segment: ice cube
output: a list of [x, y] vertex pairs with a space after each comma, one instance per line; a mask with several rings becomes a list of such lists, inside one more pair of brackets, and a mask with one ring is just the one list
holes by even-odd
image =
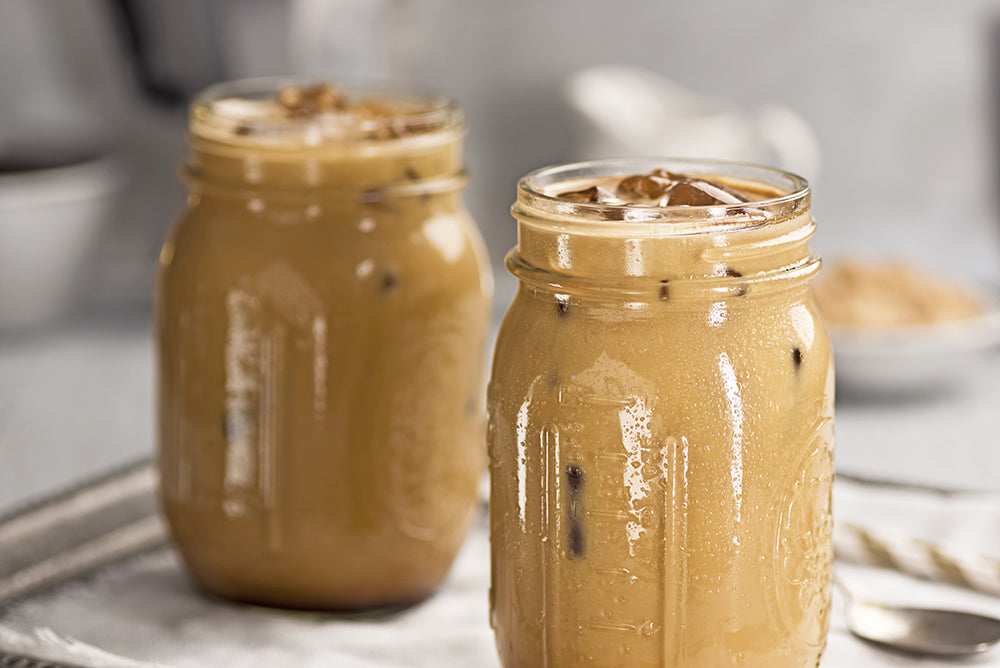
[[658, 175], [654, 172], [647, 175], [632, 175], [621, 180], [616, 190], [618, 195], [625, 197], [636, 197], [650, 199], [658, 199], [663, 196], [673, 183], [671, 179]]
[[668, 189], [661, 198], [659, 204], [661, 206], [706, 206], [739, 204], [751, 201], [748, 197], [722, 184], [701, 179], [692, 179], [679, 180]]
[[671, 181], [679, 181], [685, 178], [682, 174], [675, 173], [663, 168], [657, 168], [650, 172], [649, 176], [657, 177]]
[[557, 196], [563, 199], [574, 202], [587, 203], [617, 204], [622, 202], [613, 193], [606, 189], [596, 185], [585, 189], [576, 191], [571, 191], [558, 194]]

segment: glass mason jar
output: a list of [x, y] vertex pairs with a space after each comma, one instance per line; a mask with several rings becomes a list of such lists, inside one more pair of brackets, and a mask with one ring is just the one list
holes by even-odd
[[492, 279], [481, 238], [462, 201], [464, 115], [452, 101], [424, 94], [354, 91], [331, 103], [341, 93], [329, 86], [281, 88], [275, 80], [250, 80], [210, 88], [191, 108], [188, 157], [182, 174], [189, 188], [187, 206], [164, 243], [160, 256], [156, 309], [159, 352], [159, 459], [162, 503], [173, 541], [191, 578], [207, 591], [232, 599], [288, 607], [346, 609], [402, 604], [426, 597], [442, 581], [463, 539], [477, 501], [477, 482], [485, 466], [482, 370]]
[[[506, 263], [521, 285], [500, 329], [488, 395], [492, 562], [491, 619], [504, 666], [815, 666], [824, 648], [830, 606], [833, 373], [829, 340], [811, 299], [808, 283], [821, 264], [807, 244], [814, 229], [807, 183], [791, 174], [756, 166], [709, 161], [619, 160], [566, 165], [537, 171], [520, 180], [514, 212], [519, 238]], [[757, 194], [748, 204], [701, 206], [630, 206], [570, 201], [555, 194], [604, 179], [648, 172], [657, 168], [708, 178]]]

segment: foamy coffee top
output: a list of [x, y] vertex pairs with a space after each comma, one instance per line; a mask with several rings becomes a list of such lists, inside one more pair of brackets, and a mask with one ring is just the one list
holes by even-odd
[[572, 202], [622, 206], [658, 207], [728, 206], [764, 200], [780, 195], [782, 191], [759, 182], [738, 182], [720, 177], [698, 177], [659, 168], [644, 174], [638, 174], [622, 177], [602, 177], [560, 182], [546, 188], [547, 195]]
[[460, 108], [448, 98], [426, 94], [350, 90], [328, 82], [290, 85], [276, 87], [272, 82], [248, 80], [211, 88], [192, 105], [191, 130], [194, 135], [230, 144], [298, 144], [308, 146], [366, 142], [384, 142], [419, 138], [464, 128], [464, 121]]

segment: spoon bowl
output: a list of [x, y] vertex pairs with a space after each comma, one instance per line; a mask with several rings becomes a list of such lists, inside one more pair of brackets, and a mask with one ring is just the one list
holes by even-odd
[[954, 610], [895, 606], [872, 603], [859, 598], [850, 592], [840, 581], [836, 582], [846, 594], [847, 610], [846, 618], [848, 629], [857, 637], [884, 647], [909, 653], [929, 656], [954, 657], [976, 654], [989, 650], [1000, 642], [1000, 619], [978, 614]]

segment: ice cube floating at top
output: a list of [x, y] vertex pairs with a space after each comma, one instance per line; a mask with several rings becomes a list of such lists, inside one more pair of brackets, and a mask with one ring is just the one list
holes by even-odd
[[619, 178], [604, 179], [584, 189], [561, 192], [556, 196], [571, 201], [613, 205], [666, 207], [671, 206], [705, 206], [738, 204], [752, 201], [753, 197], [720, 181], [692, 177], [659, 168], [646, 173]]

